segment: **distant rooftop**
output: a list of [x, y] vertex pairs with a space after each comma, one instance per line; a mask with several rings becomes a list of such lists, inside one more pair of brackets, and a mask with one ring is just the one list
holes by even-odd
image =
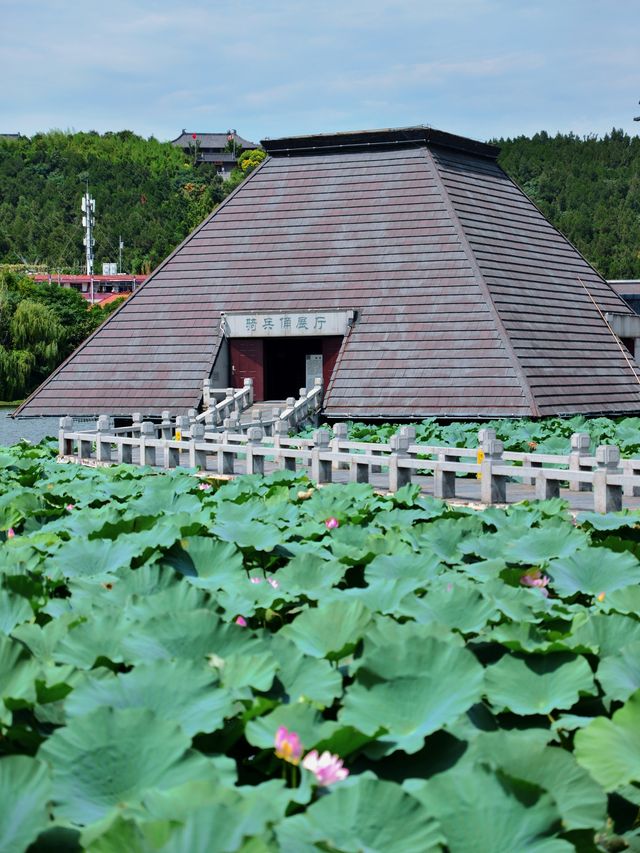
[[[229, 141], [229, 132], [196, 132], [183, 129], [180, 135], [175, 139], [170, 142], [178, 147], [187, 148], [196, 141], [201, 149], [224, 149]], [[260, 147], [257, 143], [247, 140], [236, 133], [234, 135], [237, 149], [250, 150]]]

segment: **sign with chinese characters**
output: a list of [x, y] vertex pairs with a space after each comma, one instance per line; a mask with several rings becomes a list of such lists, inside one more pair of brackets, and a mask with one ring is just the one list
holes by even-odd
[[222, 314], [220, 326], [222, 333], [227, 337], [249, 338], [314, 336], [330, 336], [345, 335], [354, 318], [354, 311], [311, 311], [307, 312], [265, 312], [243, 313], [227, 312]]

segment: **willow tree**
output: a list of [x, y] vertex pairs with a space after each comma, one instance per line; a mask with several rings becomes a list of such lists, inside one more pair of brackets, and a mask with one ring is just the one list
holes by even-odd
[[52, 310], [41, 303], [25, 298], [17, 306], [9, 322], [9, 346], [0, 346], [0, 399], [15, 399], [23, 396], [35, 388], [51, 371], [58, 364], [60, 345], [64, 339], [65, 331]]

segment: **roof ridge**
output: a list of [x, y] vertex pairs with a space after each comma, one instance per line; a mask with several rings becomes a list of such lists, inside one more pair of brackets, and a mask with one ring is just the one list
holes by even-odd
[[540, 416], [540, 411], [526, 375], [513, 346], [508, 332], [494, 303], [493, 298], [456, 210], [449, 196], [448, 190], [440, 174], [438, 165], [429, 147], [425, 146], [423, 150], [425, 158], [432, 168], [434, 180], [440, 192], [441, 197], [476, 280], [482, 293], [508, 357], [521, 383], [522, 394], [529, 404], [532, 416]]

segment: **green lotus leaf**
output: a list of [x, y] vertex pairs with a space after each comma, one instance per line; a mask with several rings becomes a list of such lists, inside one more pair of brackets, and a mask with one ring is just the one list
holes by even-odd
[[33, 623], [24, 623], [16, 627], [12, 633], [13, 638], [19, 641], [26, 646], [37, 661], [42, 664], [54, 664], [54, 651], [61, 639], [68, 633], [70, 623], [77, 618], [71, 614], [66, 614], [48, 622], [43, 626]]
[[124, 809], [138, 804], [149, 789], [171, 787], [173, 770], [186, 760], [186, 752], [190, 745], [190, 737], [175, 723], [158, 718], [152, 711], [137, 708], [117, 709], [102, 707], [91, 713], [70, 720], [67, 726], [56, 730], [40, 748], [39, 757], [51, 765], [55, 796], [55, 812], [58, 817], [80, 824], [87, 824], [105, 817], [114, 809]]
[[130, 566], [132, 560], [141, 553], [139, 542], [103, 539], [91, 539], [73, 538], [67, 542], [63, 542], [53, 556], [48, 559], [46, 566], [46, 574], [52, 578], [82, 576], [103, 575], [111, 573], [119, 568]]
[[408, 631], [405, 643], [386, 646], [365, 646], [365, 652], [359, 663], [355, 682], [346, 692], [342, 709], [338, 716], [340, 724], [351, 726], [364, 734], [372, 735], [384, 728], [386, 733], [378, 738], [384, 752], [393, 752], [396, 748], [412, 754], [421, 748], [425, 737], [453, 721], [481, 698], [484, 671], [472, 653], [463, 648], [428, 637], [419, 644], [414, 644], [412, 633]]
[[435, 555], [444, 562], [454, 564], [460, 561], [463, 553], [461, 546], [463, 540], [474, 537], [482, 532], [482, 521], [475, 516], [465, 518], [441, 518], [429, 523], [416, 525], [411, 531], [417, 546], [420, 551], [430, 555]]
[[141, 663], [160, 659], [181, 658], [189, 660], [201, 660], [213, 654], [223, 659], [235, 652], [260, 652], [260, 641], [247, 629], [234, 624], [223, 623], [209, 610], [200, 609], [182, 614], [179, 620], [167, 620], [166, 616], [157, 616], [140, 625], [134, 625], [122, 642], [123, 653], [131, 663]]
[[604, 691], [607, 699], [625, 701], [633, 693], [640, 688], [640, 641], [636, 641], [621, 648], [616, 655], [607, 656], [601, 659], [596, 676]]
[[519, 714], [549, 714], [552, 710], [569, 708], [576, 703], [581, 694], [592, 694], [596, 692], [591, 670], [585, 659], [579, 656], [559, 653], [542, 656], [530, 655], [524, 658], [508, 654], [502, 657], [498, 663], [487, 667], [485, 681], [487, 698], [497, 710], [507, 709]]
[[92, 827], [90, 832], [83, 833], [82, 848], [90, 853], [143, 853], [157, 853], [158, 849], [170, 835], [172, 826], [169, 821], [159, 822], [152, 824], [141, 822], [131, 818], [127, 819], [121, 816], [115, 816], [113, 820], [106, 821]]
[[633, 782], [640, 782], [640, 689], [629, 698], [625, 705], [614, 713], [611, 719], [599, 716], [588, 726], [579, 730], [575, 736], [575, 753], [578, 763], [587, 769], [606, 791], [613, 791], [623, 785]]
[[603, 790], [584, 769], [578, 765], [573, 755], [567, 751], [545, 745], [545, 731], [540, 729], [541, 737], [533, 739], [528, 735], [537, 730], [528, 730], [508, 732], [504, 731], [481, 733], [471, 746], [470, 752], [475, 760], [479, 759], [496, 769], [502, 769], [512, 777], [534, 784], [550, 793], [558, 807], [565, 827], [569, 830], [587, 828], [600, 829], [606, 822], [607, 799]]
[[557, 594], [570, 596], [578, 592], [593, 595], [611, 592], [618, 589], [640, 583], [640, 562], [629, 552], [615, 553], [606, 548], [589, 548], [575, 555], [550, 561], [547, 571], [551, 578], [551, 586]]
[[176, 722], [191, 736], [201, 732], [212, 732], [221, 726], [225, 717], [231, 715], [233, 708], [233, 699], [228, 691], [216, 684], [216, 672], [205, 664], [198, 665], [189, 661], [161, 661], [136, 666], [132, 671], [115, 675], [107, 671], [96, 671], [87, 676], [75, 688], [65, 703], [66, 714], [70, 719], [93, 711], [102, 706], [114, 708], [146, 708], [156, 713], [159, 718]]
[[396, 579], [400, 580], [408, 578], [414, 580], [417, 588], [425, 587], [440, 574], [445, 571], [445, 567], [435, 554], [396, 553], [392, 554], [381, 554], [374, 557], [365, 569], [365, 581], [371, 585], [378, 581], [392, 580]]
[[274, 749], [275, 736], [278, 728], [283, 725], [290, 731], [295, 731], [299, 736], [305, 751], [312, 749], [320, 742], [330, 737], [339, 727], [336, 723], [324, 720], [318, 711], [305, 703], [299, 702], [295, 704], [280, 705], [271, 712], [251, 720], [247, 723], [245, 733], [248, 742], [263, 749]]
[[405, 602], [402, 612], [413, 617], [419, 623], [437, 622], [464, 633], [478, 632], [491, 620], [497, 621], [500, 617], [492, 602], [487, 600], [478, 585], [470, 584], [459, 578], [454, 581], [446, 575], [429, 585], [429, 590], [425, 598], [415, 599], [409, 604]]
[[269, 650], [263, 650], [255, 653], [243, 652], [228, 655], [224, 660], [221, 669], [221, 683], [227, 690], [235, 692], [247, 687], [251, 687], [257, 691], [269, 691], [278, 668], [278, 663]]
[[640, 641], [640, 622], [630, 617], [616, 614], [607, 614], [588, 612], [583, 614], [581, 618], [575, 618], [571, 639], [576, 649], [581, 647], [598, 652], [603, 657], [617, 654], [620, 649], [632, 642]]
[[59, 663], [72, 664], [81, 669], [91, 669], [97, 659], [103, 657], [118, 663], [125, 661], [122, 643], [127, 631], [127, 626], [121, 614], [116, 615], [109, 612], [99, 612], [83, 621], [71, 626], [58, 641], [52, 653], [53, 659]]
[[299, 596], [304, 595], [307, 599], [319, 600], [323, 593], [341, 580], [347, 567], [335, 559], [325, 559], [313, 553], [295, 556], [282, 568], [278, 570], [277, 577], [281, 590], [286, 591], [291, 596]]
[[20, 489], [7, 492], [0, 496], [0, 530], [5, 531], [12, 527], [16, 527], [26, 518], [36, 513], [38, 509], [42, 506], [42, 500], [40, 496], [32, 492]]
[[0, 758], [0, 848], [0, 853], [16, 853], [27, 848], [46, 827], [49, 822], [47, 804], [51, 795], [51, 782], [48, 769], [42, 762], [30, 757], [21, 755], [11, 755]]
[[261, 785], [236, 788], [222, 787], [219, 782], [191, 783], [178, 790], [152, 793], [154, 803], [145, 802], [150, 812], [157, 815], [170, 814], [183, 825], [174, 829], [161, 848], [165, 852], [188, 851], [192, 853], [215, 851], [232, 852], [245, 849], [243, 840], [255, 836], [265, 837], [268, 825], [282, 819], [291, 799], [291, 791], [285, 787], [282, 780], [272, 780]]
[[602, 601], [597, 600], [593, 603], [600, 611], [608, 613], [615, 612], [623, 614], [631, 614], [635, 615], [640, 614], [640, 585], [628, 586], [607, 593]]
[[26, 599], [22, 597], [11, 593], [6, 590], [0, 589], [0, 633], [7, 635], [11, 634], [15, 627], [34, 618], [33, 610]]
[[576, 520], [581, 525], [586, 524], [591, 528], [600, 531], [608, 531], [619, 530], [626, 527], [632, 527], [640, 522], [640, 517], [637, 513], [631, 513], [626, 510], [619, 513], [611, 513], [603, 514], [592, 512], [582, 512], [577, 515]]
[[511, 543], [505, 554], [506, 562], [537, 566], [554, 558], [563, 558], [568, 557], [588, 547], [589, 539], [585, 533], [571, 526], [563, 524], [553, 525], [547, 524], [541, 527], [532, 528], [526, 533]]
[[511, 850], [520, 853], [570, 853], [575, 849], [569, 842], [552, 837], [562, 830], [559, 811], [551, 796], [538, 787], [480, 765], [474, 766], [464, 763], [461, 767], [439, 774], [428, 781], [409, 780], [402, 786], [427, 807], [440, 823], [449, 853], [468, 853], [475, 850], [484, 853], [504, 853]]
[[336, 601], [327, 612], [321, 607], [305, 610], [296, 619], [281, 630], [281, 636], [292, 641], [303, 653], [319, 658], [326, 657], [338, 658], [354, 647], [361, 638], [371, 619], [371, 612], [360, 601]]
[[333, 786], [329, 796], [323, 797], [309, 807], [305, 813], [283, 820], [276, 829], [280, 850], [284, 853], [300, 853], [302, 841], [309, 850], [328, 849], [356, 853], [363, 851], [370, 853], [424, 853], [443, 850], [444, 837], [427, 804], [423, 805], [396, 784], [370, 777], [358, 776]]
[[[142, 623], [159, 616], [180, 619], [187, 614], [206, 607], [208, 602], [208, 596], [206, 592], [186, 583], [177, 580], [174, 574], [173, 582], [168, 586], [146, 593], [130, 592], [128, 579], [124, 579], [124, 584], [113, 581], [113, 589], [104, 594], [100, 591], [93, 592], [93, 602], [99, 601], [121, 609], [128, 620]], [[134, 574], [130, 571], [128, 575], [137, 575], [137, 570]], [[113, 591], [117, 595], [112, 597]]]
[[7, 706], [7, 702], [33, 704], [36, 699], [35, 681], [40, 674], [40, 666], [31, 657], [21, 644], [0, 634], [0, 701], [0, 722], [7, 723], [11, 721], [11, 712]]
[[211, 533], [226, 542], [233, 543], [241, 548], [252, 548], [258, 551], [271, 551], [287, 537], [274, 524], [265, 524], [257, 520], [247, 520], [221, 521], [217, 519], [211, 529]]
[[243, 561], [242, 554], [235, 545], [229, 542], [221, 542], [204, 536], [195, 536], [180, 540], [162, 559], [162, 563], [169, 565], [180, 574], [185, 576], [191, 585], [206, 589], [223, 589], [228, 585], [241, 582]]
[[305, 700], [327, 707], [342, 693], [342, 677], [340, 671], [327, 660], [303, 655], [294, 644], [278, 634], [274, 638], [271, 649], [278, 661], [280, 669], [278, 673], [278, 677], [291, 703]]

